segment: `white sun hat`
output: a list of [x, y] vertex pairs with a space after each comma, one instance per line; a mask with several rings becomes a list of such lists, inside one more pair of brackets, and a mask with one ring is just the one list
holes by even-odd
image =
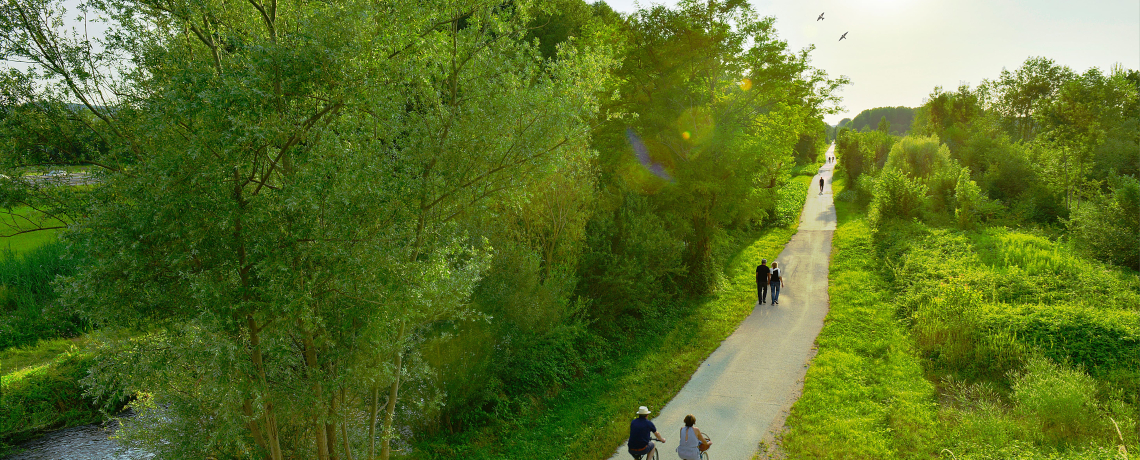
[[638, 415], [646, 415], [651, 413], [651, 411], [645, 406], [639, 406], [639, 408], [637, 412]]

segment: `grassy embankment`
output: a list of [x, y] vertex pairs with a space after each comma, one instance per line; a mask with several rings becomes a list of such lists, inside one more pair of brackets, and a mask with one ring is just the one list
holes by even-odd
[[839, 225], [834, 238], [830, 277], [831, 311], [817, 341], [819, 352], [806, 376], [804, 392], [789, 416], [783, 448], [794, 458], [1118, 459], [1138, 455], [1136, 398], [1140, 376], [1140, 328], [1137, 311], [1140, 300], [1140, 278], [1130, 272], [1070, 256], [1064, 246], [1044, 238], [996, 227], [969, 232], [932, 228], [916, 222], [889, 224], [873, 233], [861, 207], [838, 201]]
[[677, 394], [702, 361], [709, 356], [752, 310], [755, 303], [754, 269], [760, 259], [775, 257], [795, 232], [808, 188], [820, 164], [798, 168], [787, 188], [796, 192], [779, 204], [781, 215], [791, 216], [785, 228], [770, 228], [747, 236], [725, 266], [725, 279], [715, 294], [688, 302], [678, 308], [676, 315], [662, 319], [666, 324], [649, 325], [661, 332], [638, 338], [635, 344], [612, 351], [609, 361], [595, 372], [540, 403], [531, 412], [475, 432], [444, 439], [433, 439], [416, 446], [411, 458], [462, 458], [466, 459], [539, 458], [591, 459], [606, 458], [628, 437], [628, 424], [638, 406], [645, 405], [656, 411]]
[[[0, 240], [5, 252], [0, 255], [0, 300], [4, 309], [0, 320], [9, 321], [16, 330], [8, 332], [3, 342], [20, 343], [0, 350], [0, 455], [6, 454], [13, 444], [29, 439], [44, 431], [96, 422], [102, 417], [95, 405], [83, 397], [78, 380], [86, 375], [91, 358], [82, 352], [83, 338], [38, 340], [23, 335], [43, 333], [40, 328], [59, 328], [59, 324], [40, 324], [38, 313], [42, 314], [44, 297], [51, 297], [49, 286], [51, 274], [59, 263], [59, 247], [52, 245], [57, 239], [57, 231], [39, 231], [21, 234]], [[15, 224], [27, 225], [20, 216], [35, 218], [29, 209], [15, 209], [14, 214], [0, 214], [0, 229], [13, 229]]]

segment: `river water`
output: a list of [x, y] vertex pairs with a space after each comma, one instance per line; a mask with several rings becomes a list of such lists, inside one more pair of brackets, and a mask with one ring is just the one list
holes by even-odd
[[104, 424], [93, 424], [74, 427], [48, 433], [39, 438], [28, 441], [18, 446], [19, 453], [3, 457], [3, 460], [148, 460], [154, 456], [134, 449], [125, 449], [109, 437], [118, 425], [117, 419]]

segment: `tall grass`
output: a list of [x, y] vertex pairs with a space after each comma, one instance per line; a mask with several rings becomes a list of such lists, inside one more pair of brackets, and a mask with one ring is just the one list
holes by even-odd
[[38, 340], [62, 337], [73, 337], [84, 331], [85, 323], [76, 315], [61, 311], [53, 306], [57, 296], [52, 282], [59, 276], [74, 273], [74, 261], [66, 257], [64, 244], [57, 242], [52, 242], [20, 254], [10, 250], [0, 253], [0, 350], [7, 348], [32, 345]]

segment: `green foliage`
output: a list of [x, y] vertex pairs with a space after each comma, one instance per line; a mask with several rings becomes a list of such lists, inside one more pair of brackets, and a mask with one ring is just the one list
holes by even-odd
[[102, 420], [105, 408], [114, 411], [123, 406], [123, 400], [97, 401], [87, 396], [80, 382], [94, 362], [94, 357], [73, 347], [42, 364], [25, 367], [18, 371], [4, 374], [0, 379], [0, 451], [8, 444], [19, 443], [49, 430], [92, 423]]
[[[807, 374], [804, 395], [793, 407], [784, 444], [793, 455], [808, 457], [926, 458], [940, 454], [973, 459], [1008, 458], [1042, 459], [1119, 458], [1119, 449], [1138, 450], [1135, 394], [1140, 390], [1140, 277], [1078, 256], [1068, 246], [1037, 236], [995, 227], [970, 233], [936, 228], [915, 220], [883, 222], [873, 233], [859, 214], [851, 214], [851, 204], [839, 201], [840, 223], [835, 239], [831, 274], [832, 310], [818, 340], [819, 352]], [[926, 408], [908, 413], [925, 414], [925, 422], [884, 435], [883, 408], [902, 404], [900, 397], [878, 406], [879, 394], [924, 376], [937, 388], [938, 399], [926, 395]], [[894, 363], [912, 358], [917, 365], [905, 375], [878, 370], [874, 357], [895, 353]]]
[[948, 146], [951, 151], [958, 150], [969, 136], [969, 131], [972, 125], [983, 116], [983, 105], [978, 91], [973, 91], [967, 86], [963, 85], [955, 92], [946, 92], [940, 87], [936, 87], [928, 98], [926, 104], [916, 110], [915, 120], [911, 133], [918, 136], [935, 136]]
[[87, 323], [74, 312], [64, 310], [55, 305], [58, 297], [54, 283], [57, 276], [68, 276], [74, 273], [77, 261], [69, 257], [64, 244], [56, 242], [44, 245], [19, 255], [10, 250], [0, 253], [0, 349], [27, 346], [35, 343], [39, 340], [61, 337], [74, 337], [87, 328]]
[[1082, 438], [1099, 433], [1104, 434], [1112, 431], [1107, 425], [1108, 420], [1100, 412], [1096, 398], [1097, 386], [1095, 380], [1083, 373], [1042, 358], [1035, 358], [1028, 361], [1023, 371], [1012, 380], [1012, 397], [1015, 414], [1036, 420], [1040, 434], [1050, 443], [1056, 444]]
[[[602, 338], [567, 330], [528, 344], [526, 352], [535, 356], [518, 356], [519, 360], [534, 359], [534, 363], [526, 364], [525, 375], [515, 380], [516, 384], [525, 385], [536, 379], [547, 379], [547, 383], [570, 380], [566, 372], [584, 365], [588, 371], [554, 393], [539, 385], [532, 386], [532, 392], [518, 392], [516, 398], [497, 395], [488, 407], [500, 409], [487, 426], [450, 436], [440, 435], [415, 444], [417, 455], [424, 458], [463, 458], [475, 460], [509, 458], [543, 458], [594, 459], [602, 452], [608, 453], [626, 437], [632, 408], [642, 405], [661, 407], [682, 387], [698, 364], [708, 357], [753, 309], [755, 292], [754, 268], [756, 260], [778, 252], [795, 232], [794, 228], [767, 228], [759, 233], [740, 234], [728, 242], [730, 255], [723, 266], [725, 280], [712, 296], [677, 301], [653, 320], [638, 322], [631, 336]], [[544, 366], [570, 365], [563, 369], [540, 369]], [[567, 343], [571, 343], [579, 358], [572, 356]], [[797, 184], [796, 188], [806, 193], [806, 186]], [[540, 350], [533, 347], [550, 347], [554, 350]]]
[[778, 192], [778, 200], [775, 211], [768, 221], [773, 225], [786, 228], [795, 225], [800, 217], [807, 197], [807, 192], [813, 184], [820, 166], [818, 163], [798, 167], [792, 170], [793, 175]]
[[927, 187], [921, 180], [910, 177], [898, 169], [890, 168], [884, 170], [875, 181], [874, 196], [871, 204], [869, 217], [874, 224], [887, 219], [909, 219], [919, 216], [926, 204]]
[[[673, 10], [659, 5], [635, 13], [626, 20], [622, 66], [615, 73], [621, 98], [605, 108], [630, 115], [610, 118], [598, 129], [596, 145], [604, 174], [601, 186], [615, 199], [630, 190], [650, 195], [654, 212], [660, 212], [668, 229], [685, 243], [683, 254], [685, 289], [689, 295], [705, 294], [716, 283], [718, 268], [712, 257], [717, 234], [724, 230], [771, 219], [777, 205], [777, 193], [786, 170], [796, 162], [815, 162], [817, 139], [823, 137], [819, 119], [827, 104], [836, 102], [835, 91], [846, 79], [829, 79], [825, 73], [809, 66], [806, 53], [794, 53], [775, 36], [774, 19], [761, 17], [745, 2], [712, 3], [684, 1]], [[656, 175], [645, 171], [653, 166], [662, 170]], [[799, 142], [800, 160], [794, 157]]]
[[106, 154], [108, 147], [105, 141], [87, 127], [99, 122], [91, 111], [80, 105], [51, 101], [30, 101], [27, 85], [31, 84], [27, 76], [15, 71], [0, 75], [0, 101], [0, 151], [6, 151], [4, 169], [26, 165], [59, 165], [82, 164]]
[[1136, 237], [1140, 232], [1140, 181], [1133, 177], [1125, 176], [1113, 178], [1110, 193], [1096, 193], [1073, 210], [1068, 225], [1073, 237], [1074, 242], [1086, 255], [1118, 265], [1140, 270], [1140, 240]]
[[[796, 163], [800, 165], [816, 163], [822, 161], [822, 155], [826, 152], [829, 143], [828, 138], [827, 125], [819, 118], [808, 123], [805, 127], [805, 131], [799, 135], [799, 139], [794, 147]], [[810, 129], [811, 125], [815, 125], [815, 129]]]
[[838, 169], [843, 172], [848, 184], [852, 184], [853, 188], [862, 193], [868, 193], [872, 190], [858, 187], [864, 174], [868, 176], [874, 176], [883, 168], [894, 145], [897, 140], [894, 136], [878, 131], [859, 133], [848, 130], [841, 130], [837, 139], [835, 152], [838, 159]]
[[648, 198], [626, 193], [621, 206], [609, 213], [598, 213], [590, 223], [587, 232], [587, 249], [582, 258], [580, 293], [594, 301], [590, 315], [598, 320], [602, 330], [615, 324], [600, 320], [630, 317], [640, 319], [646, 317], [652, 308], [662, 301], [679, 296], [679, 280], [683, 270], [680, 255], [685, 244], [669, 232], [662, 218], [650, 208]]

